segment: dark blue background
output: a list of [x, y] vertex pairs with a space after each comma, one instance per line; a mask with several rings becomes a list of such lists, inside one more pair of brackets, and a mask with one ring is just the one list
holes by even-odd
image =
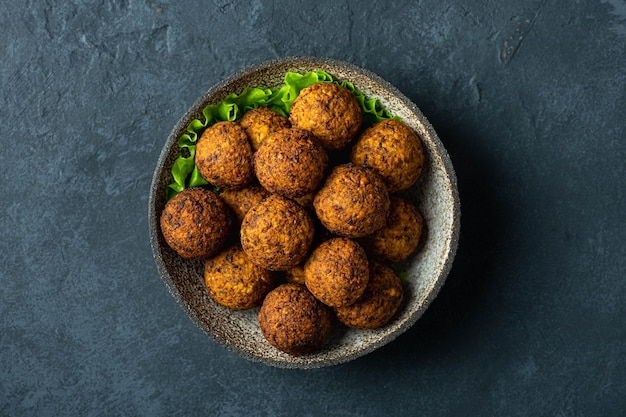
[[[443, 1], [206, 1], [5, 1], [0, 10], [0, 330], [0, 416], [171, 416], [175, 415], [344, 416], [418, 415], [427, 416], [626, 416], [626, 64], [626, 4], [623, 0]], [[214, 83], [247, 65], [286, 55], [315, 55], [347, 60], [383, 76], [417, 104], [439, 132], [457, 170], [462, 201], [462, 234], [456, 263], [440, 295], [417, 324], [391, 344], [367, 356], [341, 366], [305, 371], [277, 369], [246, 361], [220, 347], [192, 324], [159, 280], [149, 244], [147, 213], [151, 174], [168, 133], [189, 106]]]

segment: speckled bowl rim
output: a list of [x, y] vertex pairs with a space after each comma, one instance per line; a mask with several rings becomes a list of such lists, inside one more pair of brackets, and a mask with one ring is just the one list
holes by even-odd
[[[421, 316], [438, 294], [451, 269], [458, 245], [460, 230], [460, 203], [456, 175], [448, 153], [430, 123], [418, 107], [394, 86], [369, 70], [345, 61], [329, 58], [305, 56], [292, 56], [262, 62], [242, 69], [214, 85], [195, 102], [176, 124], [169, 135], [155, 166], [150, 189], [148, 210], [150, 242], [159, 275], [173, 297], [194, 323], [214, 340], [227, 349], [253, 362], [260, 362], [274, 367], [307, 369], [338, 365], [363, 356], [392, 341], [411, 327]], [[325, 70], [332, 74], [336, 72], [345, 72], [365, 77], [388, 95], [400, 100], [405, 107], [418, 118], [425, 133], [433, 146], [447, 178], [449, 197], [452, 201], [451, 228], [447, 234], [447, 252], [440, 261], [438, 274], [424, 302], [413, 311], [394, 331], [357, 348], [346, 354], [338, 356], [323, 352], [317, 358], [315, 354], [303, 357], [289, 357], [277, 358], [267, 357], [236, 347], [203, 323], [195, 314], [175, 284], [163, 259], [162, 253], [164, 244], [159, 225], [159, 215], [164, 201], [158, 194], [164, 192], [162, 175], [166, 165], [172, 163], [172, 153], [177, 147], [177, 140], [192, 120], [199, 117], [202, 108], [209, 104], [222, 100], [228, 92], [223, 92], [224, 88], [233, 84], [250, 73], [269, 71], [276, 66], [297, 69], [303, 67], [312, 67]]]

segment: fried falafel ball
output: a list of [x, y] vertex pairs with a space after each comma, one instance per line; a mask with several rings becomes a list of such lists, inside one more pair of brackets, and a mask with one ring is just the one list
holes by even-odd
[[232, 217], [227, 206], [219, 196], [210, 190], [199, 187], [194, 187], [183, 190], [170, 199], [166, 204], [160, 217], [160, 227], [167, 244], [182, 257], [189, 259], [203, 259], [211, 256], [221, 249], [227, 239], [232, 226]]
[[355, 96], [347, 89], [336, 84], [328, 82], [319, 82], [303, 89], [295, 100], [291, 108], [289, 117], [292, 127], [299, 128], [311, 131], [321, 142], [326, 150], [343, 150], [354, 139], [361, 127], [363, 120], [361, 108]]
[[291, 127], [289, 120], [280, 114], [266, 107], [262, 107], [255, 109], [249, 110], [239, 119], [238, 123], [243, 129], [247, 135], [253, 151], [256, 151], [267, 136], [268, 137], [273, 132]]
[[416, 182], [422, 171], [424, 160], [424, 154], [421, 140], [411, 128], [402, 122], [392, 119], [379, 122], [368, 128], [361, 134], [352, 147], [350, 159], [353, 164], [364, 164], [373, 167], [384, 179], [390, 193], [406, 190]]
[[315, 137], [308, 131], [294, 128], [277, 131], [267, 137], [254, 155], [254, 166], [256, 175], [262, 186], [272, 193], [280, 194], [289, 198], [298, 198], [314, 191], [323, 179], [328, 160], [326, 152]]
[[319, 300], [330, 307], [340, 307], [352, 304], [364, 293], [369, 279], [369, 263], [364, 249], [356, 242], [350, 239], [339, 237], [335, 237], [324, 242], [314, 249], [306, 262], [304, 267], [305, 283], [310, 292]]
[[348, 306], [335, 308], [336, 316], [340, 322], [349, 327], [363, 330], [378, 328], [390, 322], [399, 309], [403, 299], [403, 287], [400, 280], [393, 270], [381, 263], [376, 261], [370, 261], [370, 269], [369, 282], [363, 295], [354, 303]]
[[234, 122], [226, 121], [216, 123], [206, 129], [201, 136], [196, 145], [195, 163], [202, 177], [212, 184], [222, 188], [241, 188], [250, 183], [254, 179], [253, 158], [253, 153], [246, 134], [242, 128]]
[[388, 214], [390, 201], [387, 189], [382, 179], [372, 168], [365, 166], [359, 166], [348, 163], [336, 166], [331, 172], [315, 196], [313, 203], [316, 215], [322, 224], [332, 233], [346, 237], [355, 238], [367, 236], [384, 227]]
[[254, 263], [269, 270], [276, 271], [285, 271], [301, 263], [305, 258], [311, 245], [314, 235], [314, 222], [307, 210], [293, 201], [276, 194], [272, 194], [256, 206], [252, 207], [245, 216], [241, 225], [240, 236], [242, 247]]
[[279, 286], [268, 293], [263, 302], [258, 314], [258, 320], [262, 333], [271, 345], [284, 352], [295, 356], [309, 353], [323, 345], [332, 327], [332, 313], [330, 309], [319, 301], [308, 291], [304, 285], [288, 283]]
[[423, 226], [423, 218], [415, 206], [400, 196], [394, 195], [390, 197], [390, 211], [387, 220], [386, 226], [376, 232], [372, 235], [365, 237], [361, 242], [369, 255], [384, 262], [397, 263], [405, 260], [416, 251], [422, 234]]
[[205, 261], [204, 276], [205, 284], [209, 294], [216, 302], [226, 307], [236, 310], [242, 310], [260, 306], [264, 297], [273, 287], [277, 278], [276, 273], [260, 267], [253, 263], [239, 245], [234, 245]]
[[240, 189], [225, 189], [219, 194], [232, 211], [238, 224], [240, 225], [245, 215], [251, 208], [259, 203], [270, 195], [270, 193], [260, 185], [250, 185]]

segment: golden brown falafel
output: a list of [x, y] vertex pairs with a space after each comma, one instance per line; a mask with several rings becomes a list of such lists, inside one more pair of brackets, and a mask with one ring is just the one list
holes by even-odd
[[370, 272], [368, 285], [363, 295], [354, 303], [348, 306], [335, 308], [336, 315], [339, 321], [349, 327], [360, 329], [372, 329], [380, 327], [388, 323], [398, 311], [403, 299], [403, 287], [401, 281], [392, 269], [377, 261], [370, 261]]
[[363, 248], [356, 242], [348, 238], [336, 237], [324, 242], [314, 249], [304, 266], [305, 283], [310, 292], [319, 300], [330, 307], [340, 307], [352, 304], [364, 293], [369, 277], [369, 268], [367, 256]]
[[176, 195], [167, 202], [160, 217], [160, 227], [167, 244], [181, 256], [188, 259], [200, 259], [209, 257], [218, 251], [224, 245], [232, 226], [232, 217], [226, 205], [220, 197], [210, 190], [199, 187], [185, 189]]
[[289, 117], [292, 127], [311, 131], [320, 141], [326, 150], [340, 150], [345, 148], [354, 138], [360, 129], [363, 120], [362, 111], [355, 96], [347, 89], [336, 84], [327, 82], [320, 82], [303, 89], [295, 100], [291, 108]]
[[206, 129], [196, 144], [195, 164], [203, 178], [213, 185], [223, 188], [240, 188], [250, 183], [254, 179], [253, 160], [253, 153], [246, 134], [240, 126], [231, 121], [217, 122]]
[[255, 109], [249, 110], [239, 119], [238, 123], [246, 133], [253, 151], [256, 151], [267, 136], [276, 131], [291, 127], [289, 120], [285, 117], [274, 111], [266, 107], [263, 107]]
[[389, 119], [377, 123], [365, 130], [356, 141], [352, 148], [350, 158], [351, 162], [355, 164], [364, 164], [372, 167], [383, 177], [390, 193], [393, 193], [407, 189], [416, 182], [421, 173], [424, 162], [424, 155], [421, 140], [411, 128], [402, 122], [393, 119]]
[[259, 323], [262, 333], [271, 345], [284, 352], [293, 355], [302, 355], [310, 352], [323, 345], [332, 327], [332, 313], [329, 308], [316, 299], [303, 285], [289, 283], [280, 285], [268, 293], [263, 302], [258, 314]]
[[272, 193], [280, 194], [289, 198], [298, 198], [314, 191], [323, 179], [328, 160], [327, 154], [311, 132], [300, 129], [283, 129], [268, 136], [254, 155], [254, 165], [255, 173], [262, 186]]
[[244, 216], [251, 208], [259, 203], [271, 194], [260, 185], [250, 185], [240, 189], [225, 189], [219, 194], [232, 211], [239, 225], [242, 221]]
[[273, 287], [277, 278], [277, 274], [260, 267], [253, 263], [239, 245], [233, 245], [205, 261], [204, 276], [205, 284], [209, 294], [216, 302], [226, 307], [237, 310], [247, 309], [260, 306], [264, 297]]
[[379, 230], [372, 235], [365, 237], [361, 242], [369, 255], [382, 261], [386, 262], [397, 263], [406, 260], [417, 248], [422, 234], [423, 224], [423, 219], [416, 207], [405, 199], [396, 195], [390, 196], [390, 210], [385, 227]]
[[341, 236], [355, 238], [370, 235], [385, 225], [389, 209], [389, 196], [385, 185], [382, 179], [372, 168], [365, 166], [359, 166], [348, 163], [335, 167], [328, 176], [316, 195], [313, 203], [317, 216], [323, 225], [331, 232]]
[[254, 263], [269, 270], [282, 271], [289, 269], [301, 263], [306, 257], [314, 236], [314, 224], [311, 215], [302, 207], [295, 202], [279, 195], [272, 194], [260, 203], [250, 209], [243, 219], [240, 232], [241, 243], [243, 248]]

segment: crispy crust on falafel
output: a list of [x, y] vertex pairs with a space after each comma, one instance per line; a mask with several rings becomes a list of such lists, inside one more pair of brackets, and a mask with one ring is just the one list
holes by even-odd
[[350, 164], [344, 164], [335, 167], [328, 176], [316, 195], [313, 203], [317, 216], [323, 225], [331, 232], [341, 236], [354, 238], [367, 236], [384, 227], [389, 209], [389, 196], [385, 185], [381, 177], [370, 167]]
[[303, 285], [287, 283], [279, 286], [268, 293], [263, 302], [258, 314], [259, 325], [264, 336], [270, 344], [282, 351], [292, 355], [302, 355], [310, 352], [323, 345], [332, 327], [332, 311], [319, 301]]
[[363, 120], [362, 111], [355, 96], [347, 89], [336, 84], [328, 82], [320, 82], [303, 89], [295, 100], [290, 111], [289, 119], [293, 127], [309, 130], [319, 139], [324, 147], [329, 150], [340, 150], [346, 148], [360, 130]]
[[325, 241], [315, 248], [304, 265], [305, 285], [318, 300], [331, 307], [339, 307], [349, 305], [355, 302], [364, 293], [369, 277], [369, 265], [365, 251], [358, 243], [348, 238], [337, 237]]
[[424, 155], [421, 140], [411, 128], [402, 122], [394, 119], [389, 119], [377, 123], [365, 130], [356, 141], [351, 149], [350, 161], [355, 164], [364, 164], [373, 167], [383, 178], [391, 194], [407, 189], [415, 183], [421, 174], [424, 163]]
[[240, 189], [225, 189], [219, 194], [225, 202], [230, 208], [234, 214], [235, 218], [240, 225], [246, 213], [253, 207], [258, 204], [271, 194], [260, 185], [251, 185]]
[[253, 151], [256, 151], [264, 140], [273, 132], [291, 127], [289, 120], [285, 117], [274, 111], [266, 107], [261, 107], [256, 109], [252, 109], [246, 112], [238, 121], [239, 124], [246, 133]]
[[256, 264], [270, 270], [283, 271], [291, 268], [301, 263], [305, 258], [311, 245], [314, 235], [314, 225], [313, 220], [307, 210], [293, 201], [276, 194], [272, 194], [260, 203], [248, 211], [243, 220], [240, 232], [241, 243], [244, 250]]
[[277, 193], [290, 198], [299, 198], [316, 190], [324, 176], [328, 160], [328, 155], [311, 132], [300, 129], [294, 128], [277, 131], [267, 137], [254, 155], [254, 165], [255, 173], [262, 186], [272, 193]]
[[205, 285], [210, 296], [218, 303], [226, 307], [236, 310], [242, 310], [260, 306], [265, 295], [271, 290], [277, 279], [277, 274], [260, 267], [252, 262], [239, 245], [233, 245], [205, 261], [204, 274]]
[[199, 187], [185, 189], [176, 195], [167, 202], [160, 216], [160, 227], [166, 243], [181, 256], [188, 259], [200, 259], [209, 257], [218, 251], [225, 243], [232, 227], [232, 217], [226, 205], [221, 198], [210, 190]]
[[253, 153], [246, 134], [242, 128], [234, 122], [225, 121], [216, 123], [206, 129], [196, 144], [195, 163], [202, 177], [210, 183], [221, 188], [240, 188], [250, 183], [254, 179], [253, 158]]

